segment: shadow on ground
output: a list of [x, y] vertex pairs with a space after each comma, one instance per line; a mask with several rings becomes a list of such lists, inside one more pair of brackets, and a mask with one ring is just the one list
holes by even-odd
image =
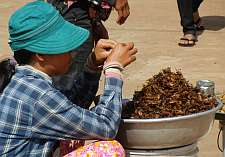
[[204, 25], [206, 30], [214, 31], [218, 31], [225, 28], [225, 16], [203, 16], [202, 18], [203, 22], [203, 26]]

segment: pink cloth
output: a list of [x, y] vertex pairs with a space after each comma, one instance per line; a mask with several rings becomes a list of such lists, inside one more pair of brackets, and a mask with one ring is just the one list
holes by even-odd
[[[80, 147], [77, 149], [73, 151], [68, 152], [65, 156], [64, 154], [63, 157], [125, 157], [125, 152], [123, 148], [120, 143], [114, 140], [112, 141], [102, 141], [94, 142], [82, 147]], [[61, 144], [60, 147], [60, 151], [62, 151], [64, 152], [69, 150], [65, 147], [61, 147]]]

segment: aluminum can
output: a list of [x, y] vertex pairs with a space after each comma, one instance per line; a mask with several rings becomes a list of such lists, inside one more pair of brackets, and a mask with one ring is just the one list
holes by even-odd
[[213, 81], [209, 80], [198, 80], [196, 83], [196, 87], [206, 95], [209, 96], [214, 96], [215, 92], [214, 94], [215, 87], [215, 83]]

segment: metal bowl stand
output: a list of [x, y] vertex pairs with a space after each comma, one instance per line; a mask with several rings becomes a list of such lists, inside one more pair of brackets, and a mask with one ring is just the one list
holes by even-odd
[[130, 149], [126, 149], [126, 157], [144, 157], [148, 156], [155, 157], [173, 157], [177, 156], [188, 157], [197, 157], [199, 150], [197, 146], [197, 143], [193, 143], [195, 144], [192, 144], [184, 146], [173, 148], [162, 149], [150, 150]]

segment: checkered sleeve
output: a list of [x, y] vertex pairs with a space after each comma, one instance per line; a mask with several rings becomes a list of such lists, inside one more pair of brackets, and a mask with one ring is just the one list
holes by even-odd
[[35, 104], [35, 113], [33, 117], [32, 126], [32, 136], [35, 136], [36, 138], [57, 139], [105, 139], [112, 138], [116, 135], [119, 125], [121, 116], [122, 105], [121, 100], [122, 90], [121, 92], [122, 85], [122, 81], [121, 79], [110, 77], [112, 78], [106, 78], [105, 83], [105, 89], [103, 94], [97, 106], [90, 110], [84, 109], [74, 104], [70, 101], [62, 94], [58, 90], [54, 90], [49, 91], [40, 97], [39, 101]]

